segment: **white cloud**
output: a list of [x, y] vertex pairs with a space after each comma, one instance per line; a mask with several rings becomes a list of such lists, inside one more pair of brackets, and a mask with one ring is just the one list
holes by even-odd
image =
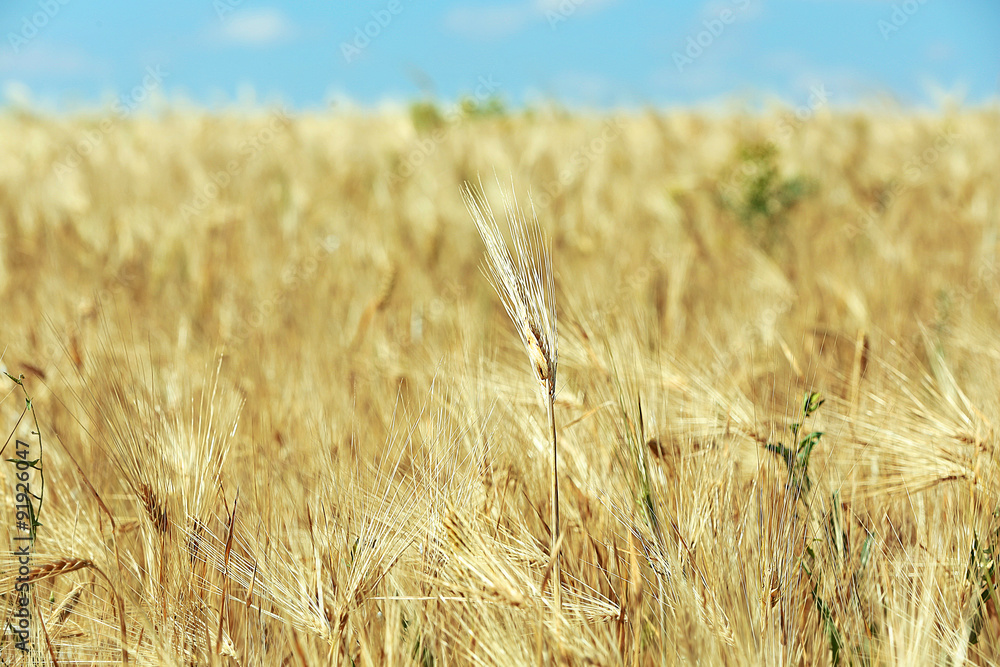
[[582, 13], [595, 11], [611, 5], [618, 0], [535, 0], [534, 5], [537, 12], [543, 15], [547, 12], [561, 12], [568, 13], [578, 11]]
[[16, 54], [6, 50], [0, 51], [0, 72], [26, 75], [59, 75], [104, 74], [109, 70], [108, 64], [85, 53], [45, 42], [31, 43], [27, 48]]
[[925, 51], [925, 57], [928, 61], [938, 63], [949, 61], [954, 58], [955, 50], [952, 44], [942, 41], [935, 41], [928, 45]]
[[569, 99], [576, 103], [600, 105], [610, 99], [625, 99], [628, 92], [614, 79], [600, 74], [589, 72], [563, 72], [553, 77], [551, 81], [554, 91], [560, 98]]
[[861, 70], [848, 66], [818, 64], [802, 53], [790, 51], [776, 51], [760, 55], [757, 60], [760, 69], [781, 74], [786, 83], [784, 89], [779, 92], [790, 97], [788, 101], [799, 104], [805, 101], [817, 86], [823, 87], [829, 95], [831, 106], [843, 105], [871, 97], [877, 93], [879, 87], [871, 75]]
[[18, 107], [31, 107], [32, 95], [29, 87], [21, 81], [9, 80], [3, 84], [3, 98], [12, 105]]
[[515, 33], [521, 29], [531, 20], [533, 13], [530, 6], [522, 4], [509, 3], [502, 5], [457, 7], [446, 16], [446, 24], [448, 28], [465, 36], [477, 39], [481, 38], [490, 39], [500, 38]]
[[224, 19], [219, 35], [219, 40], [227, 44], [258, 47], [267, 46], [282, 42], [294, 36], [296, 32], [295, 26], [284, 13], [275, 8], [262, 8], [238, 10]]
[[474, 39], [497, 39], [511, 35], [533, 24], [549, 21], [553, 14], [557, 14], [563, 19], [570, 19], [575, 13], [583, 14], [593, 12], [613, 4], [618, 0], [519, 0], [484, 6], [460, 6], [449, 12], [445, 19], [446, 26], [453, 31]]
[[763, 15], [764, 7], [762, 3], [749, 1], [719, 0], [709, 0], [702, 5], [700, 12], [701, 16], [700, 20], [708, 20], [717, 19], [723, 12], [727, 11], [736, 17], [737, 21], [744, 22], [760, 18]]

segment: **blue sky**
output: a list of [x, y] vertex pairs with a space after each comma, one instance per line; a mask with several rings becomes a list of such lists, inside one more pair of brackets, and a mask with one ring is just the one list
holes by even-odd
[[116, 97], [131, 106], [157, 96], [209, 106], [243, 103], [282, 103], [298, 109], [324, 108], [336, 99], [371, 106], [432, 95], [442, 101], [491, 90], [514, 106], [551, 100], [572, 107], [618, 107], [711, 105], [778, 98], [794, 106], [805, 105], [818, 93], [827, 97], [824, 103], [847, 106], [878, 100], [909, 106], [938, 106], [947, 94], [972, 105], [1000, 98], [1000, 0], [718, 0], [704, 1], [556, 0], [404, 0], [271, 2], [251, 0], [183, 0], [128, 3], [108, 0], [4, 0], [0, 7], [0, 99], [58, 109], [105, 104]]

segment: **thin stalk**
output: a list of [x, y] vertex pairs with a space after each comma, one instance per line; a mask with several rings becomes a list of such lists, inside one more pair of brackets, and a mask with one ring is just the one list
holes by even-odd
[[561, 579], [560, 556], [556, 549], [559, 541], [560, 531], [558, 469], [558, 453], [553, 394], [549, 393], [546, 403], [549, 420], [552, 450], [551, 486], [552, 508], [552, 537], [551, 548], [554, 560], [553, 569], [553, 583], [555, 610], [561, 613]]
[[550, 250], [539, 225], [533, 209], [529, 218], [520, 209], [513, 194], [504, 196], [504, 204], [511, 241], [509, 247], [503, 236], [481, 186], [477, 191], [466, 185], [463, 195], [487, 250], [486, 274], [501, 300], [523, 344], [533, 375], [539, 383], [548, 413], [553, 452], [551, 476], [552, 511], [551, 544], [552, 572], [555, 576], [553, 590], [554, 606], [557, 616], [561, 608], [560, 573], [558, 552], [559, 544], [559, 508], [557, 466], [557, 437], [554, 412], [554, 401], [558, 360], [554, 278]]

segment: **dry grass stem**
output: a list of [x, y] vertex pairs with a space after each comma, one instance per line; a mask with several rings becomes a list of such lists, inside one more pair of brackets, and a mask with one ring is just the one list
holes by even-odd
[[551, 447], [551, 550], [553, 565], [553, 595], [557, 612], [561, 606], [561, 581], [559, 561], [560, 526], [557, 434], [554, 409], [558, 354], [554, 280], [551, 251], [545, 240], [533, 208], [529, 219], [519, 206], [513, 193], [503, 193], [503, 203], [512, 249], [506, 243], [481, 185], [477, 192], [466, 184], [463, 194], [487, 250], [487, 273], [517, 331], [543, 393], [542, 397], [546, 407]]

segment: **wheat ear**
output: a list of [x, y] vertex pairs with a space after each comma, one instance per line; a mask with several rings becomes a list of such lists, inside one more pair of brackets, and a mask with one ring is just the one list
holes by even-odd
[[539, 382], [547, 409], [552, 450], [551, 485], [552, 507], [552, 524], [551, 529], [555, 606], [560, 607], [560, 573], [557, 547], [559, 536], [558, 454], [554, 409], [557, 363], [557, 327], [551, 254], [532, 207], [530, 220], [519, 207], [513, 194], [503, 193], [502, 198], [512, 245], [506, 243], [481, 186], [475, 191], [467, 183], [462, 194], [485, 245], [487, 253], [487, 276], [500, 298], [517, 331], [529, 359], [534, 376]]
[[74, 558], [67, 558], [51, 562], [41, 566], [34, 568], [28, 573], [27, 580], [31, 582], [36, 582], [55, 577], [85, 568], [90, 568], [94, 565], [90, 560]]
[[63, 558], [34, 568], [27, 574], [27, 580], [34, 583], [74, 572], [83, 569], [91, 569], [101, 577], [107, 584], [108, 588], [115, 600], [118, 608], [118, 615], [121, 638], [122, 664], [129, 665], [129, 659], [126, 640], [128, 635], [125, 623], [125, 616], [123, 603], [114, 585], [104, 572], [89, 559], [71, 558]]

